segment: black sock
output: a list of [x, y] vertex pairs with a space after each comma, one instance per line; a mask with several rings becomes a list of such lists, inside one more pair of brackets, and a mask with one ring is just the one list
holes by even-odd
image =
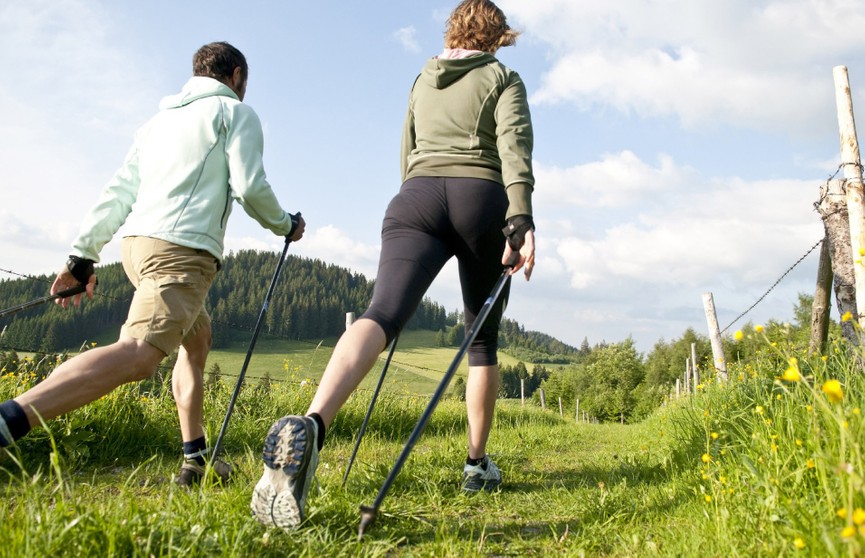
[[472, 466], [476, 466], [481, 465], [484, 470], [486, 470], [486, 454], [485, 456], [477, 459], [472, 459], [474, 458], [467, 457], [466, 464]]
[[192, 441], [183, 442], [183, 449], [184, 457], [188, 459], [192, 459], [199, 465], [204, 466], [206, 462], [204, 458], [205, 451], [207, 448], [205, 438], [206, 437], [202, 436], [201, 437]]
[[12, 444], [11, 443], [27, 434], [31, 429], [28, 419], [22, 407], [16, 402], [10, 399], [0, 404], [0, 414], [5, 422], [11, 436], [12, 440], [5, 440], [4, 436], [0, 435], [0, 447], [5, 447]]
[[317, 439], [317, 447], [320, 452], [323, 447], [325, 436], [326, 427], [324, 422], [321, 416], [317, 413], [310, 413], [308, 416], [314, 420], [317, 424], [318, 428]]

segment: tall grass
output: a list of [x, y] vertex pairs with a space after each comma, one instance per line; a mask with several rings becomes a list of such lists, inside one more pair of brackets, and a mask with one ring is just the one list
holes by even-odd
[[[361, 542], [357, 540], [358, 504], [371, 503], [429, 398], [387, 389], [380, 397], [347, 485], [342, 488], [342, 475], [372, 394], [363, 390], [352, 396], [330, 429], [308, 505], [309, 520], [293, 534], [264, 528], [249, 515], [249, 498], [261, 470], [260, 451], [264, 433], [276, 417], [306, 410], [315, 386], [299, 381], [305, 373], [287, 382], [256, 380], [242, 390], [225, 441], [226, 456], [236, 466], [237, 478], [223, 487], [210, 478], [191, 491], [170, 482], [180, 466], [180, 440], [173, 400], [165, 380], [125, 386], [98, 401], [35, 430], [9, 452], [0, 451], [0, 486], [5, 504], [0, 522], [0, 556], [451, 556], [482, 555], [547, 556], [860, 556], [865, 546], [865, 500], [861, 404], [865, 391], [860, 350], [835, 341], [826, 357], [808, 357], [773, 332], [751, 331], [746, 336], [763, 348], [746, 362], [728, 362], [729, 380], [723, 384], [706, 378], [697, 395], [669, 403], [639, 425], [583, 424], [517, 401], [500, 401], [489, 449], [506, 476], [502, 491], [466, 497], [459, 490], [467, 427], [463, 402], [443, 400], [381, 508], [377, 522]], [[234, 377], [210, 383], [204, 407], [211, 439], [219, 427], [233, 389]], [[26, 361], [19, 370], [0, 372], [0, 399], [20, 393], [39, 379], [34, 361]]]
[[719, 551], [743, 556], [753, 553], [772, 555], [796, 551], [814, 555], [861, 555], [865, 544], [865, 507], [862, 404], [865, 394], [861, 350], [835, 340], [826, 356], [805, 356], [784, 342], [772, 341], [759, 325], [746, 335], [762, 341], [765, 348], [750, 362], [728, 362], [730, 382], [701, 384], [702, 394], [669, 411], [675, 434], [677, 451], [692, 457], [693, 469], [683, 472], [698, 500], [702, 500], [703, 528], [714, 537]]

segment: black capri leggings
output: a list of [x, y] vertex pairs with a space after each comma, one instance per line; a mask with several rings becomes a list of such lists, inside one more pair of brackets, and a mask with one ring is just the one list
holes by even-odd
[[[503, 269], [501, 262], [505, 241], [503, 233], [508, 200], [503, 186], [497, 182], [473, 178], [417, 177], [407, 179], [389, 205], [383, 221], [381, 254], [371, 305], [362, 317], [373, 320], [382, 327], [390, 344], [411, 317], [434, 279], [451, 256], [457, 256], [467, 331], [470, 328]], [[509, 291], [509, 281], [468, 351], [469, 366], [497, 365], [497, 347], [499, 324]]]

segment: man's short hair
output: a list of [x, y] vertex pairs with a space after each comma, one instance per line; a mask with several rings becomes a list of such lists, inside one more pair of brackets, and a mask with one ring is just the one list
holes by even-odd
[[214, 42], [202, 46], [193, 57], [193, 76], [199, 76], [210, 77], [222, 81], [231, 78], [235, 68], [240, 67], [244, 81], [248, 76], [248, 67], [245, 57], [237, 48], [226, 42]]

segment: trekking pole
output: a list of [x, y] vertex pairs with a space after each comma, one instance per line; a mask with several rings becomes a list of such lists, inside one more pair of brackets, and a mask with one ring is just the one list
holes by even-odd
[[0, 318], [5, 316], [11, 314], [57, 299], [65, 298], [85, 292], [87, 285], [84, 283], [81, 284], [63, 291], [50, 295], [44, 296], [10, 308], [0, 311]]
[[381, 488], [372, 506], [360, 505], [361, 519], [358, 530], [358, 538], [362, 537], [366, 529], [375, 521], [379, 508], [387, 493], [429, 420], [432, 414], [470, 345], [476, 337], [496, 301], [507, 284], [513, 264], [508, 264], [495, 284], [491, 294], [484, 303], [476, 318], [459, 349], [457, 354], [437, 388], [424, 412], [420, 418], [392, 469]]
[[371, 402], [365, 417], [358, 433], [357, 439], [344, 476], [342, 486], [345, 486], [348, 476], [356, 456], [361, 441], [383, 383], [385, 375], [394, 353], [398, 338], [398, 336], [393, 339], [377, 385], [373, 394]]
[[[211, 466], [215, 463], [235, 404], [243, 383], [249, 362], [270, 301], [272, 295], [280, 275], [291, 240], [286, 235], [284, 248], [259, 315], [254, 330], [236, 386], [230, 400], [228, 408], [218, 436], [211, 455]], [[296, 216], [300, 216], [299, 212]]]

